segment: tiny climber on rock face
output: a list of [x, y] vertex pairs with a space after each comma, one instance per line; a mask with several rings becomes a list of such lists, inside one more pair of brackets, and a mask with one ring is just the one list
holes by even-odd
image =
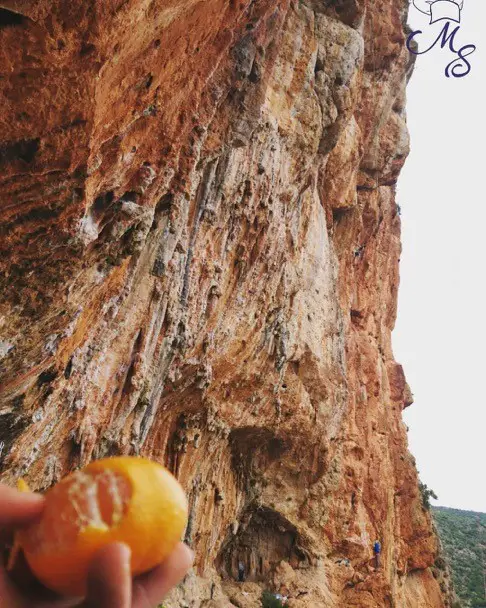
[[[19, 560], [11, 576], [7, 573], [2, 561], [4, 544], [0, 544], [0, 608], [156, 608], [168, 592], [180, 582], [193, 563], [193, 554], [186, 545], [180, 543], [169, 558], [151, 571], [132, 580], [130, 572], [130, 549], [123, 543], [113, 543], [100, 550], [95, 556], [91, 565], [88, 580], [88, 596], [83, 599], [61, 597], [46, 589], [38, 583], [30, 572], [26, 563]], [[44, 505], [43, 496], [33, 493], [21, 493], [0, 483], [0, 543], [3, 539], [3, 532], [11, 533], [14, 528], [31, 523], [41, 515]]]
[[380, 566], [380, 561], [381, 545], [379, 541], [380, 540], [375, 540], [373, 547], [374, 554], [375, 558], [375, 567], [378, 569]]
[[244, 564], [240, 561], [238, 565], [238, 581], [241, 582], [245, 582], [246, 577], [245, 572], [245, 568]]

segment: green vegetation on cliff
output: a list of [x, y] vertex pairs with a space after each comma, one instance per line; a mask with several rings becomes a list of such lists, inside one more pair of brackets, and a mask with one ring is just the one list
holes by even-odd
[[455, 590], [464, 607], [486, 607], [486, 513], [479, 513], [441, 507], [433, 507], [432, 511], [444, 549], [451, 567]]

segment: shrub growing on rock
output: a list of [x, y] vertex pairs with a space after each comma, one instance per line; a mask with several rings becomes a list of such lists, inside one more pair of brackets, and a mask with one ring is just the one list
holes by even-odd
[[285, 605], [282, 602], [274, 593], [268, 591], [264, 591], [261, 600], [262, 608], [284, 608]]

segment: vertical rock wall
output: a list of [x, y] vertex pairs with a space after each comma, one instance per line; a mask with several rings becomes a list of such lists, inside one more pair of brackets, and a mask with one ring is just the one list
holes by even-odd
[[[434, 565], [438, 545], [428, 513], [422, 508], [413, 458], [408, 452], [401, 410], [412, 402], [402, 368], [394, 360], [391, 345], [397, 298], [401, 227], [394, 186], [409, 147], [404, 111], [406, 81], [412, 66], [404, 45], [407, 4], [404, 0], [2, 0], [0, 7], [0, 415], [1, 463], [4, 481], [12, 482], [21, 474], [40, 490], [93, 458], [116, 454], [142, 454], [166, 463], [187, 488], [191, 510], [186, 539], [197, 552], [196, 568], [167, 604], [172, 607], [256, 606], [263, 587], [289, 595], [291, 606], [437, 608], [449, 605], [446, 586]], [[378, 536], [384, 547], [382, 569], [372, 568], [372, 543]], [[247, 583], [236, 585], [238, 562], [245, 563]]]

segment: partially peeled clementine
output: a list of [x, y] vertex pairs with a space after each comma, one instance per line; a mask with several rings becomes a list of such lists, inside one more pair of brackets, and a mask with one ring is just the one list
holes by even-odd
[[115, 457], [94, 461], [81, 470], [73, 473], [48, 490], [45, 495], [46, 503], [41, 519], [29, 527], [18, 532], [17, 540], [34, 574], [47, 587], [61, 594], [72, 596], [84, 596], [89, 564], [97, 550], [112, 542], [124, 542], [131, 548], [131, 568], [134, 576], [152, 568], [167, 558], [181, 538], [187, 523], [187, 501], [183, 489], [169, 471], [159, 464], [137, 457]]

